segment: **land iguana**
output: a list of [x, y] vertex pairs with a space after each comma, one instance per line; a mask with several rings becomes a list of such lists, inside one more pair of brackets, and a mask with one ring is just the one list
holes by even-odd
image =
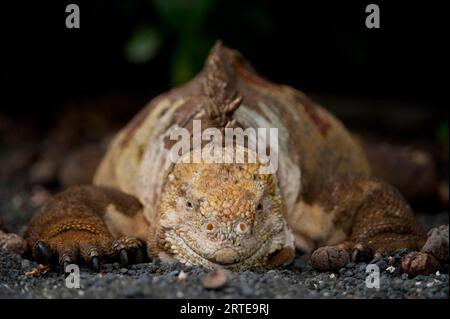
[[[277, 267], [287, 265], [293, 260], [296, 249], [311, 255], [312, 266], [320, 270], [336, 270], [353, 260], [377, 253], [389, 254], [401, 248], [420, 251], [426, 239], [408, 204], [394, 187], [373, 177], [364, 151], [340, 121], [304, 94], [288, 86], [275, 84], [258, 75], [241, 54], [218, 43], [212, 49], [202, 71], [188, 83], [155, 98], [113, 139], [95, 175], [93, 185], [72, 187], [54, 196], [31, 221], [25, 236], [34, 258], [42, 264], [66, 265], [70, 263], [84, 262], [99, 270], [104, 259], [117, 258], [124, 265], [142, 260], [147, 256], [167, 262], [179, 261], [185, 264], [241, 270], [256, 267]], [[219, 128], [222, 132], [227, 128], [278, 128], [278, 170], [272, 174], [259, 174], [262, 163], [190, 163], [169, 161], [170, 150], [175, 142], [168, 137], [176, 128], [185, 128], [192, 134], [194, 120], [201, 121], [202, 129]], [[420, 252], [408, 257], [406, 268], [417, 274], [427, 272], [435, 260], [431, 253]]]

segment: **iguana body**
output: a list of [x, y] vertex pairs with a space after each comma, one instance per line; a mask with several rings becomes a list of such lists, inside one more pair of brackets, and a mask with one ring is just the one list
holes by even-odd
[[[369, 164], [362, 150], [342, 124], [323, 108], [298, 91], [287, 86], [274, 84], [257, 75], [238, 53], [219, 44], [212, 49], [203, 71], [187, 84], [155, 98], [115, 137], [97, 171], [93, 186], [82, 186], [69, 189], [53, 198], [31, 222], [27, 237], [36, 258], [45, 261], [74, 262], [78, 255], [98, 266], [99, 257], [120, 255], [124, 262], [130, 257], [124, 252], [138, 249], [144, 241], [149, 256], [167, 261], [178, 260], [188, 264], [212, 267], [219, 265], [238, 270], [256, 266], [272, 267], [287, 264], [293, 259], [295, 247], [312, 255], [313, 265], [322, 270], [339, 268], [350, 260], [351, 254], [366, 250], [390, 252], [400, 248], [421, 249], [425, 238], [418, 226], [408, 205], [394, 188], [371, 177]], [[278, 128], [279, 142], [279, 165], [275, 175], [256, 174], [259, 164], [174, 164], [169, 161], [169, 151], [174, 142], [169, 139], [170, 132], [180, 126], [192, 132], [193, 120], [201, 120], [202, 127]]]

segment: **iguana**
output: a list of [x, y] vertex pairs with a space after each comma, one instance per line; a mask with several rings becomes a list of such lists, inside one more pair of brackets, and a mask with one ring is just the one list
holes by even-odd
[[[185, 264], [241, 270], [256, 267], [277, 267], [287, 265], [294, 259], [295, 249], [311, 254], [312, 265], [321, 270], [335, 270], [367, 253], [391, 253], [400, 248], [419, 251], [427, 239], [416, 221], [409, 205], [395, 188], [371, 176], [370, 165], [361, 147], [340, 121], [304, 94], [288, 86], [275, 84], [258, 75], [241, 54], [218, 43], [212, 49], [202, 71], [188, 83], [155, 98], [124, 128], [113, 139], [95, 175], [93, 185], [69, 188], [53, 197], [31, 221], [25, 236], [35, 259], [44, 264], [67, 264], [79, 261], [88, 263], [98, 270], [106, 257], [117, 258], [125, 265], [146, 256], [168, 262], [179, 261]], [[209, 128], [256, 128], [278, 128], [278, 167], [274, 174], [260, 174], [261, 160], [254, 163], [169, 162], [170, 149], [176, 143], [168, 137], [177, 128], [185, 128], [192, 134], [194, 120], [201, 121], [203, 131]], [[417, 272], [425, 271], [429, 258], [421, 252], [408, 260]], [[247, 143], [246, 153], [252, 149]]]

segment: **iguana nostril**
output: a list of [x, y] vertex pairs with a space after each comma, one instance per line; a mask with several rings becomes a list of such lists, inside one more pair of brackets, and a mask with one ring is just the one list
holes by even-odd
[[240, 234], [243, 234], [247, 232], [248, 230], [248, 225], [246, 223], [242, 222], [241, 222], [236, 225], [236, 232]]
[[212, 260], [212, 261], [216, 263], [225, 265], [234, 263], [238, 261], [239, 261], [239, 257], [238, 253], [234, 250], [230, 248], [222, 248], [224, 249], [220, 249], [214, 253]]
[[210, 233], [214, 232], [215, 228], [214, 224], [209, 222], [205, 224], [204, 223], [203, 229], [204, 227], [205, 232]]

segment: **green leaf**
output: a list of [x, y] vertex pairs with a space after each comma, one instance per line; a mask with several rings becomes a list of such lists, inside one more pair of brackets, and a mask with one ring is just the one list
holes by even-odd
[[153, 5], [161, 18], [167, 25], [179, 35], [188, 35], [199, 31], [207, 18], [211, 10], [216, 5], [216, 0], [152, 0]]
[[135, 29], [125, 46], [124, 53], [127, 60], [132, 63], [140, 64], [145, 63], [151, 60], [158, 52], [161, 46], [161, 36], [157, 29], [152, 26], [145, 24], [147, 25], [142, 25]]
[[183, 39], [183, 41], [179, 41], [173, 52], [171, 60], [171, 85], [179, 85], [185, 83], [197, 74], [201, 69], [209, 50], [215, 41], [205, 36], [197, 35], [192, 35], [191, 37]]

